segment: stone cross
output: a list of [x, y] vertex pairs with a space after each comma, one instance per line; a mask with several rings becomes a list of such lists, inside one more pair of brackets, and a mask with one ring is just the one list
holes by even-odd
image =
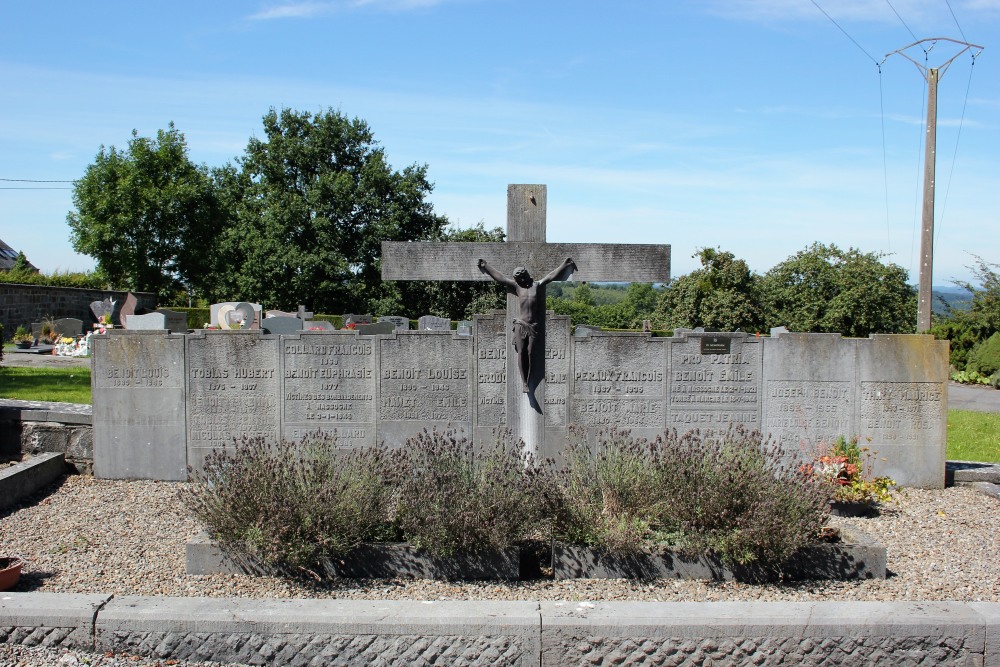
[[[508, 185], [507, 239], [505, 243], [457, 242], [382, 242], [382, 279], [387, 280], [456, 280], [489, 281], [491, 277], [479, 269], [478, 260], [483, 259], [509, 277], [517, 266], [524, 266], [536, 280], [558, 266], [567, 258], [572, 258], [576, 266], [573, 278], [582, 281], [605, 282], [668, 282], [670, 269], [670, 246], [647, 244], [603, 244], [546, 243], [546, 217], [547, 189], [545, 185]], [[529, 392], [522, 391], [516, 355], [511, 350], [511, 323], [518, 310], [518, 296], [507, 294], [507, 406], [508, 424], [515, 435], [524, 441], [526, 449], [534, 453], [543, 438], [544, 380]], [[544, 378], [544, 323], [542, 323], [532, 373]], [[539, 297], [544, 299], [544, 287], [539, 287]]]
[[310, 319], [314, 316], [314, 313], [306, 310], [305, 306], [300, 304], [298, 307], [297, 315], [298, 319], [305, 321], [305, 320]]

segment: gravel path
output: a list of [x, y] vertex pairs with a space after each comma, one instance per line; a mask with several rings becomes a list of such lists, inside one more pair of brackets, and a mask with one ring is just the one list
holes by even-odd
[[[414, 599], [429, 600], [647, 600], [670, 601], [758, 600], [943, 600], [1000, 602], [1000, 533], [997, 529], [1000, 501], [961, 486], [940, 491], [907, 490], [898, 507], [888, 507], [878, 518], [836, 519], [832, 522], [853, 525], [881, 540], [887, 546], [890, 577], [883, 581], [835, 582], [808, 581], [784, 584], [752, 585], [734, 582], [589, 580], [510, 582], [444, 582], [421, 580], [366, 580], [333, 582], [324, 585], [236, 575], [187, 576], [184, 569], [184, 543], [201, 530], [177, 500], [181, 483], [107, 481], [87, 476], [68, 476], [49, 495], [0, 513], [0, 549], [6, 554], [20, 555], [29, 562], [16, 590], [139, 595], [283, 598]], [[0, 664], [25, 666], [73, 664], [114, 665], [160, 665], [160, 661], [138, 661], [112, 656], [68, 654], [0, 645]]]

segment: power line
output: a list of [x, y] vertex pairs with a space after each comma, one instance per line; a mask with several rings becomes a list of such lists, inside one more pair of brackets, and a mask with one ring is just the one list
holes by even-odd
[[838, 23], [814, 0], [811, 0], [812, 4], [822, 13], [853, 43], [870, 59], [880, 68], [881, 63], [877, 60], [866, 50]]
[[14, 182], [37, 183], [75, 183], [77, 180], [49, 180], [27, 179], [0, 178], [0, 181], [7, 182]]
[[949, 1], [950, 0], [944, 0], [957, 26], [962, 37], [963, 41], [968, 41], [963, 30], [960, 25], [953, 9]]
[[892, 4], [889, 0], [885, 1], [895, 14], [904, 27], [910, 34], [915, 41], [919, 40], [903, 19], [899, 13]]
[[941, 218], [936, 229], [936, 236], [939, 241], [947, 206], [948, 198], [952, 181], [962, 131], [967, 108], [967, 104], [971, 88], [971, 81], [977, 54], [973, 54], [972, 58], [965, 97], [963, 104], [962, 112], [958, 128], [952, 162], [946, 187], [944, 201], [942, 205]]

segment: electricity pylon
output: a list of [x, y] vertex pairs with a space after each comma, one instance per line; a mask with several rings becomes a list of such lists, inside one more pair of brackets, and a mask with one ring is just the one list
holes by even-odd
[[[928, 95], [926, 127], [920, 268], [919, 272], [917, 333], [924, 333], [930, 330], [932, 311], [933, 234], [934, 228], [937, 104], [937, 93], [938, 81], [953, 61], [968, 50], [973, 49], [979, 50], [973, 57], [977, 57], [985, 47], [944, 37], [937, 37], [920, 40], [885, 55], [886, 59], [895, 53], [911, 61], [923, 75], [928, 85]], [[929, 68], [908, 55], [905, 50], [932, 41], [931, 50], [938, 41], [946, 41], [964, 47], [938, 68]]]

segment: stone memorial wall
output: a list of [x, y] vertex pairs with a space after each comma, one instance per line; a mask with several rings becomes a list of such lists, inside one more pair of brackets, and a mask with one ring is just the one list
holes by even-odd
[[[340, 447], [372, 446], [381, 442], [397, 447], [422, 429], [457, 427], [482, 442], [511, 421], [510, 404], [522, 397], [508, 387], [509, 332], [503, 313], [475, 316], [471, 336], [451, 331], [401, 331], [367, 336], [354, 331], [309, 331], [288, 335], [270, 335], [255, 331], [213, 331], [184, 335], [114, 330], [94, 340], [95, 471], [98, 476], [180, 479], [187, 464], [198, 470], [207, 455], [245, 435], [296, 440], [313, 431], [334, 434]], [[768, 339], [740, 333], [681, 332], [667, 339], [640, 333], [593, 332], [587, 337], [571, 336], [568, 318], [549, 314], [546, 326], [544, 382], [537, 392], [544, 418], [543, 456], [558, 456], [570, 424], [582, 425], [591, 436], [615, 426], [651, 438], [667, 429], [717, 434], [738, 423], [780, 438], [785, 447], [810, 453], [839, 436], [857, 436], [884, 459], [875, 470], [909, 486], [942, 487], [944, 476], [948, 344], [928, 336], [877, 335], [867, 339], [842, 339], [839, 335], [785, 333]]]

